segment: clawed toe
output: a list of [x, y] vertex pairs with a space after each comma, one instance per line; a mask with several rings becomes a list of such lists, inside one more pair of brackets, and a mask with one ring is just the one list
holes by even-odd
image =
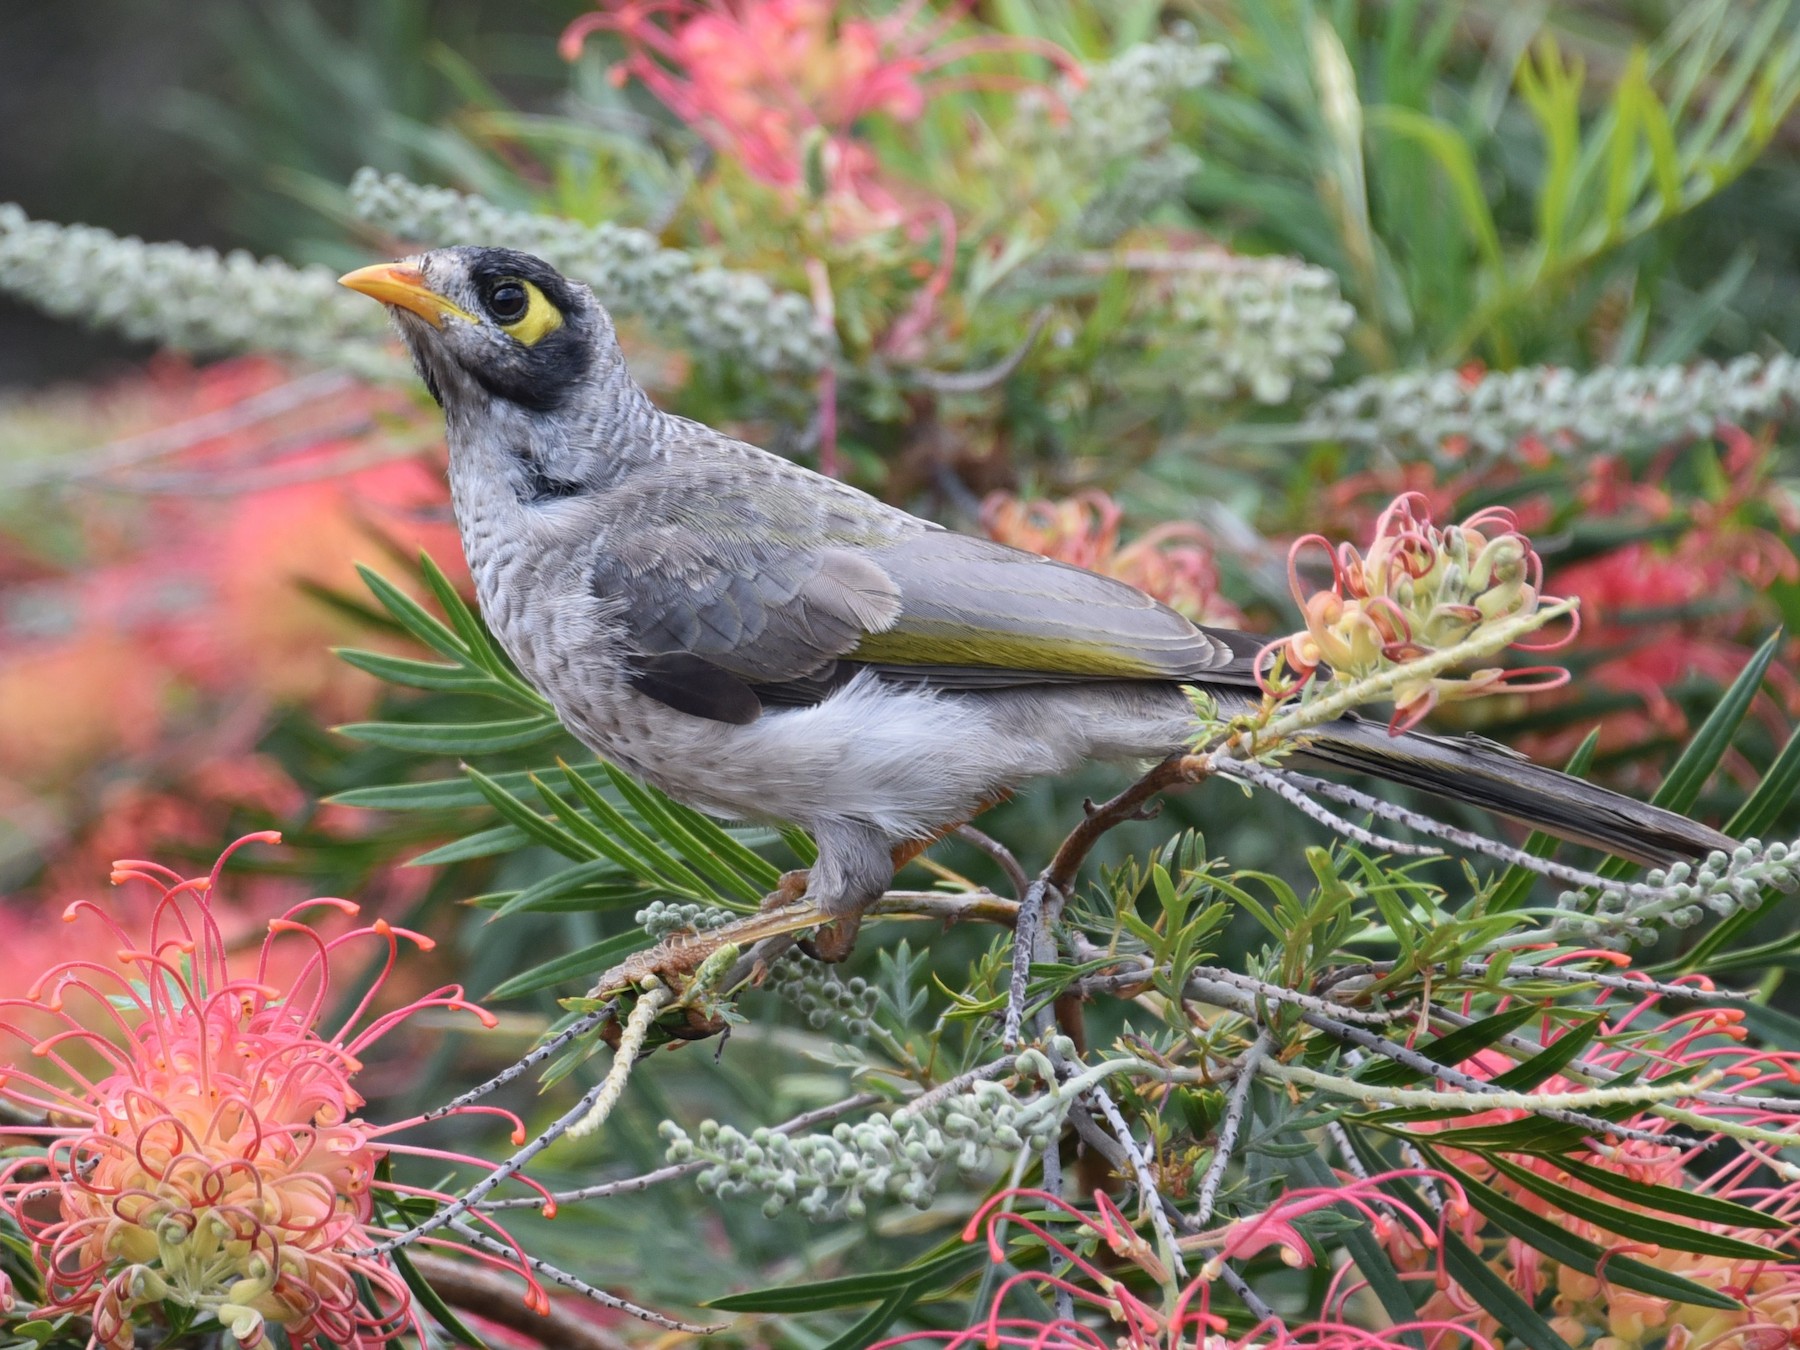
[[783, 909], [796, 903], [804, 897], [810, 883], [810, 872], [807, 868], [784, 872], [779, 879], [776, 888], [763, 898], [759, 907], [764, 911]]

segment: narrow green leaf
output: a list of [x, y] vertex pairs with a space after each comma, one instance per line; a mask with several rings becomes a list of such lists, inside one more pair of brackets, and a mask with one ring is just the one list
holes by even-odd
[[1366, 108], [1368, 125], [1394, 133], [1424, 148], [1436, 161], [1450, 182], [1454, 199], [1488, 267], [1498, 269], [1504, 264], [1499, 235], [1470, 145], [1458, 129], [1438, 119], [1404, 106], [1386, 105]]
[[[1447, 1229], [1441, 1234], [1442, 1252], [1449, 1274], [1498, 1324], [1530, 1350], [1573, 1350], [1554, 1328], [1453, 1231]], [[1385, 1182], [1382, 1187], [1418, 1215], [1431, 1213], [1415, 1189], [1402, 1179]], [[1363, 1149], [1358, 1149], [1367, 1167], [1370, 1159]]]
[[1785, 1230], [1787, 1222], [1775, 1216], [1710, 1194], [1638, 1181], [1613, 1170], [1592, 1165], [1571, 1157], [1557, 1159], [1557, 1165], [1575, 1179], [1626, 1200], [1694, 1220], [1743, 1228]]
[[364, 583], [394, 618], [413, 636], [451, 660], [474, 669], [480, 668], [465, 645], [452, 630], [392, 583], [367, 566], [358, 563], [357, 570]]
[[[1482, 1051], [1531, 1020], [1543, 1016], [1543, 1009], [1534, 1003], [1522, 1001], [1507, 1011], [1482, 1019], [1414, 1048], [1440, 1065], [1453, 1067]], [[1425, 1076], [1416, 1070], [1391, 1060], [1383, 1060], [1372, 1065], [1358, 1076], [1358, 1082], [1379, 1086], [1396, 1086], [1415, 1081]]]
[[[1367, 1220], [1358, 1215], [1339, 1237], [1389, 1317], [1396, 1323], [1409, 1324], [1421, 1319], [1418, 1306], [1379, 1242], [1375, 1238]], [[1309, 1147], [1306, 1151], [1296, 1153], [1291, 1160], [1292, 1173], [1307, 1187], [1331, 1189], [1342, 1184], [1322, 1161], [1316, 1149]], [[1421, 1346], [1423, 1340], [1415, 1333], [1407, 1333], [1401, 1337], [1408, 1345]]]
[[865, 1350], [915, 1301], [909, 1289], [883, 1301], [839, 1336], [827, 1343], [822, 1350]]
[[628, 801], [647, 826], [676, 849], [696, 868], [707, 873], [714, 883], [750, 902], [758, 901], [770, 887], [759, 887], [740, 874], [722, 858], [716, 841], [724, 832], [714, 823], [697, 817], [702, 833], [697, 833], [669, 809], [667, 800], [604, 760], [603, 766], [617, 792]]
[[[565, 780], [586, 809], [592, 812], [615, 843], [640, 860], [637, 865], [645, 877], [660, 884], [677, 886], [694, 899], [722, 902], [709, 885], [693, 873], [684, 863], [626, 817], [565, 763], [558, 761]], [[539, 791], [560, 801], [560, 797], [541, 781], [533, 779]]]
[[598, 882], [618, 880], [622, 870], [614, 860], [604, 858], [583, 862], [561, 870], [517, 892], [493, 917], [498, 918], [511, 913], [537, 911], [577, 890]]
[[540, 814], [518, 797], [502, 788], [491, 779], [472, 767], [465, 765], [465, 772], [504, 820], [522, 831], [531, 838], [574, 860], [587, 862], [599, 855], [589, 844]]
[[[486, 798], [464, 774], [454, 777], [347, 790], [325, 799], [334, 804], [397, 810], [437, 810], [485, 806]], [[546, 773], [547, 769], [497, 772], [489, 775], [491, 782], [518, 796], [531, 789], [532, 773]], [[583, 765], [578, 771], [591, 782], [606, 780], [599, 764]]]
[[511, 977], [492, 989], [486, 997], [493, 999], [512, 998], [581, 977], [605, 971], [634, 953], [654, 945], [651, 937], [640, 929], [634, 929], [566, 953]]
[[1725, 832], [1739, 838], [1758, 837], [1775, 822], [1782, 811], [1791, 806], [1800, 789], [1800, 728], [1789, 738], [1756, 789], [1725, 826]]
[[428, 552], [420, 551], [419, 560], [421, 574], [453, 629], [474, 660], [489, 671], [497, 674], [507, 669], [495, 651], [486, 631]]
[[511, 825], [503, 825], [479, 831], [410, 859], [407, 866], [428, 866], [443, 865], [513, 852], [525, 847], [530, 841], [525, 833]]
[[397, 1271], [420, 1304], [434, 1321], [457, 1342], [473, 1350], [486, 1350], [486, 1344], [468, 1328], [424, 1277], [419, 1273], [403, 1249], [397, 1248], [389, 1254]]
[[[1653, 804], [1678, 812], [1690, 809], [1708, 778], [1729, 749], [1736, 732], [1761, 687], [1765, 673], [1780, 644], [1783, 633], [1778, 628], [1757, 650], [1688, 744], [1652, 798]], [[1598, 869], [1600, 875], [1612, 879], [1629, 874], [1636, 865], [1621, 858], [1610, 858]]]
[[985, 1259], [983, 1247], [958, 1244], [946, 1251], [899, 1269], [763, 1289], [724, 1296], [702, 1305], [719, 1311], [776, 1314], [804, 1313], [859, 1305], [889, 1298], [906, 1290], [942, 1286], [948, 1276], [960, 1277], [979, 1266]]
[[729, 860], [750, 884], [752, 897], [758, 898], [774, 889], [780, 880], [781, 870], [745, 845], [740, 838], [714, 820], [659, 793], [659, 801], [698, 837], [707, 841]]
[[1593, 1042], [1604, 1024], [1604, 1016], [1596, 1015], [1567, 1030], [1542, 1051], [1494, 1078], [1493, 1085], [1509, 1091], [1522, 1092], [1529, 1091], [1559, 1073]]
[[478, 693], [494, 688], [494, 682], [488, 674], [459, 664], [447, 664], [403, 658], [357, 648], [333, 648], [333, 653], [344, 662], [389, 683], [412, 688]]
[[1677, 760], [1652, 799], [1654, 804], [1676, 811], [1684, 811], [1695, 802], [1703, 785], [1728, 750], [1733, 737], [1761, 687], [1767, 669], [1778, 649], [1783, 635], [1779, 629], [1761, 644]]
[[555, 718], [539, 715], [518, 719], [464, 723], [417, 723], [373, 722], [346, 724], [333, 729], [343, 736], [372, 744], [424, 754], [461, 755], [494, 753], [531, 746], [553, 738], [563, 731]]
[[1437, 1152], [1426, 1146], [1425, 1150], [1435, 1165], [1455, 1176], [1475, 1208], [1497, 1226], [1546, 1255], [1582, 1273], [1596, 1276], [1604, 1259], [1604, 1276], [1609, 1282], [1642, 1293], [1693, 1305], [1735, 1310], [1743, 1307], [1739, 1302], [1702, 1285], [1627, 1256], [1611, 1254], [1560, 1225], [1529, 1210], [1467, 1174], [1448, 1166]]
[[1770, 1249], [1743, 1240], [1611, 1204], [1570, 1189], [1501, 1156], [1489, 1155], [1488, 1160], [1502, 1175], [1567, 1214], [1625, 1238], [1694, 1253], [1718, 1256], [1728, 1259], [1758, 1261], [1770, 1259]]

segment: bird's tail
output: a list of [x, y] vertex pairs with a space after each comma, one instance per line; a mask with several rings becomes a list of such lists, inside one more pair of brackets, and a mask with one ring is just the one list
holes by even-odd
[[1393, 737], [1381, 723], [1346, 718], [1313, 731], [1305, 752], [1306, 759], [1322, 766], [1371, 775], [1445, 799], [1479, 806], [1570, 842], [1592, 846], [1647, 865], [1664, 865], [1736, 846], [1729, 836], [1679, 815], [1536, 764], [1495, 743], [1474, 737], [1450, 738], [1415, 732]]

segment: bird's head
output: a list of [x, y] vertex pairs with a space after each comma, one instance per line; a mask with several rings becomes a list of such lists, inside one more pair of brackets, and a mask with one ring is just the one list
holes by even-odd
[[495, 247], [455, 247], [431, 251], [396, 262], [362, 268], [341, 278], [340, 283], [385, 303], [431, 395], [453, 415], [490, 408], [496, 400], [535, 413], [556, 412], [580, 397], [594, 382], [596, 362], [617, 351], [610, 320], [587, 287], [566, 279], [544, 261], [526, 253]]

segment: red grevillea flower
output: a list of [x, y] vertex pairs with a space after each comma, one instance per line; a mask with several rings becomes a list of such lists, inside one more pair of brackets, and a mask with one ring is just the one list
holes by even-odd
[[1244, 616], [1219, 593], [1219, 578], [1209, 538], [1199, 526], [1179, 521], [1158, 525], [1122, 548], [1119, 542], [1122, 509], [1104, 492], [1090, 489], [1061, 500], [1019, 498], [1007, 493], [993, 493], [983, 502], [980, 521], [990, 536], [997, 541], [1108, 575], [1131, 584], [1195, 621], [1239, 627]]
[[[1256, 659], [1259, 677], [1267, 694], [1282, 698], [1303, 689], [1325, 667], [1334, 681], [1351, 683], [1477, 637], [1485, 625], [1534, 612], [1549, 598], [1541, 595], [1542, 563], [1510, 511], [1492, 507], [1455, 526], [1435, 527], [1425, 494], [1409, 491], [1396, 498], [1377, 520], [1374, 540], [1366, 557], [1350, 543], [1333, 547], [1321, 534], [1297, 539], [1289, 551], [1289, 585], [1306, 622], [1305, 630], [1267, 645]], [[1524, 669], [1488, 668], [1458, 676], [1443, 675], [1404, 682], [1394, 689], [1395, 712], [1389, 728], [1397, 734], [1414, 726], [1440, 702], [1469, 699], [1501, 692], [1543, 691], [1568, 683], [1569, 671], [1555, 666]], [[1301, 557], [1315, 545], [1328, 553], [1334, 578], [1328, 590], [1310, 591], [1298, 574]], [[1551, 650], [1571, 641], [1576, 628], [1548, 643], [1511, 645], [1523, 651]]]
[[[1153, 1242], [1138, 1232], [1105, 1192], [1095, 1192], [1095, 1210], [1082, 1211], [1049, 1192], [1029, 1188], [1004, 1191], [987, 1202], [964, 1229], [964, 1242], [983, 1237], [996, 1266], [1014, 1265], [1007, 1243], [1008, 1228], [1026, 1233], [1058, 1260], [1061, 1271], [1019, 1270], [999, 1282], [988, 1315], [965, 1330], [912, 1333], [880, 1341], [869, 1350], [935, 1345], [961, 1350], [1004, 1346], [1046, 1350], [1385, 1350], [1422, 1339], [1429, 1350], [1494, 1350], [1490, 1342], [1469, 1328], [1466, 1317], [1445, 1318], [1372, 1332], [1333, 1320], [1290, 1327], [1277, 1320], [1262, 1322], [1240, 1337], [1231, 1337], [1226, 1320], [1210, 1310], [1210, 1293], [1223, 1263], [1274, 1248], [1287, 1265], [1311, 1265], [1311, 1248], [1293, 1222], [1317, 1210], [1345, 1204], [1371, 1221], [1382, 1238], [1394, 1240], [1402, 1230], [1414, 1245], [1437, 1249], [1444, 1219], [1427, 1220], [1380, 1190], [1383, 1182], [1428, 1176], [1450, 1197], [1445, 1209], [1467, 1232], [1472, 1214], [1456, 1182], [1442, 1173], [1405, 1169], [1367, 1178], [1347, 1178], [1340, 1187], [1299, 1189], [1281, 1196], [1266, 1210], [1180, 1240], [1182, 1250], [1207, 1257], [1198, 1274], [1160, 1306], [1139, 1295], [1100, 1258], [1082, 1254], [1098, 1243], [1117, 1261], [1135, 1266], [1160, 1287], [1173, 1288], [1169, 1272]], [[1009, 1292], [1026, 1285], [1045, 1295], [1064, 1293], [1079, 1311], [1106, 1318], [1110, 1324], [1100, 1329], [1077, 1318], [1049, 1321], [1002, 1314]], [[1017, 1209], [1023, 1201], [1033, 1210], [1050, 1209], [1062, 1216], [1055, 1226]]]
[[615, 32], [625, 43], [628, 56], [613, 69], [614, 80], [638, 79], [682, 120], [765, 184], [797, 191], [807, 178], [807, 157], [816, 151], [830, 199], [861, 207], [875, 227], [897, 224], [907, 214], [880, 175], [871, 148], [852, 133], [857, 121], [877, 113], [903, 123], [918, 120], [932, 97], [957, 88], [1012, 88], [1031, 83], [1021, 76], [992, 71], [939, 75], [945, 68], [987, 53], [1030, 53], [1048, 58], [1078, 80], [1080, 69], [1068, 53], [1050, 42], [1000, 35], [945, 41], [965, 5], [953, 5], [937, 22], [918, 24], [924, 0], [906, 0], [878, 18], [849, 17], [839, 0], [607, 0], [599, 9], [572, 22], [561, 37], [561, 54], [572, 60], [595, 31]]
[[[446, 1008], [494, 1021], [449, 985], [388, 1013], [370, 1014], [403, 940], [428, 949], [429, 938], [379, 922], [327, 941], [297, 917], [306, 904], [271, 922], [253, 976], [233, 976], [211, 907], [225, 859], [242, 844], [279, 838], [267, 832], [238, 840], [207, 876], [188, 879], [148, 862], [116, 863], [113, 881], [147, 881], [156, 891], [149, 940], [138, 947], [91, 901], [71, 905], [64, 919], [94, 918], [114, 932], [121, 970], [98, 960], [72, 960], [51, 968], [23, 998], [0, 999], [0, 1030], [24, 1048], [0, 1074], [0, 1098], [47, 1123], [0, 1128], [0, 1135], [42, 1143], [44, 1152], [13, 1158], [0, 1173], [0, 1206], [29, 1240], [45, 1289], [39, 1316], [78, 1314], [92, 1319], [94, 1345], [127, 1350], [137, 1328], [179, 1308], [202, 1324], [214, 1319], [246, 1346], [258, 1346], [275, 1323], [296, 1349], [366, 1350], [420, 1325], [409, 1291], [391, 1262], [358, 1254], [387, 1232], [375, 1219], [375, 1194], [429, 1195], [377, 1175], [388, 1155], [417, 1154], [486, 1167], [479, 1159], [389, 1142], [388, 1136], [418, 1120], [376, 1126], [356, 1116], [364, 1100], [351, 1085], [367, 1047], [421, 1009]], [[321, 1030], [333, 954], [355, 941], [387, 948], [385, 967], [343, 1026]], [[287, 989], [270, 986], [271, 948], [280, 939], [312, 947]], [[527, 1304], [549, 1306], [520, 1255], [516, 1261], [484, 1257], [525, 1277]], [[60, 1028], [42, 1037], [21, 1028], [47, 1016]], [[72, 996], [94, 1003], [79, 1020], [65, 1005]], [[327, 898], [309, 903], [353, 914], [356, 906]]]

